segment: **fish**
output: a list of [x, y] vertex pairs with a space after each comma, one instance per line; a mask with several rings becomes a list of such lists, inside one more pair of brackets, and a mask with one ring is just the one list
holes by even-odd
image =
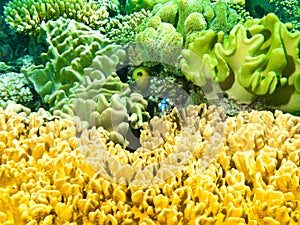
[[163, 115], [165, 115], [167, 110], [169, 106], [169, 105], [166, 98], [164, 97], [160, 102], [158, 105], [159, 108], [161, 112], [160, 114]]

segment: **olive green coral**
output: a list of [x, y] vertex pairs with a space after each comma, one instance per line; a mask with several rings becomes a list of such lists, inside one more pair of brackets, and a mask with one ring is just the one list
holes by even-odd
[[50, 20], [54, 20], [60, 17], [74, 19], [78, 21], [86, 24], [95, 29], [100, 28], [107, 23], [109, 15], [105, 6], [101, 6], [97, 5], [95, 1], [81, 0], [67, 0], [69, 1], [50, 0], [45, 2], [41, 1], [27, 0], [14, 0], [9, 2], [4, 8], [4, 13], [6, 22], [13, 28], [19, 32], [26, 33], [32, 35], [37, 35], [39, 32], [40, 26], [43, 21], [46, 22]]

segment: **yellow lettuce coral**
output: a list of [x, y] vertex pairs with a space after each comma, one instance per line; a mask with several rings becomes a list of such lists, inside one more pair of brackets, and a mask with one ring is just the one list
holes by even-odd
[[[0, 224], [154, 224], [268, 224], [300, 224], [299, 193], [299, 146], [300, 118], [277, 111], [273, 114], [269, 112], [258, 112], [242, 113], [236, 117], [226, 118], [224, 136], [213, 135], [222, 133], [222, 114], [218, 108], [207, 108], [203, 105], [184, 110], [180, 113], [175, 110], [169, 115], [153, 119], [150, 127], [144, 127], [141, 138], [143, 146], [132, 154], [109, 141], [108, 132], [101, 128], [86, 130], [80, 121], [57, 118], [42, 110], [36, 113], [30, 113], [26, 108], [16, 105], [5, 110], [0, 109], [0, 192]], [[211, 136], [213, 141], [220, 140], [221, 144], [219, 151], [213, 151], [217, 155], [208, 154], [209, 164], [203, 167], [206, 153], [202, 151], [208, 146]], [[191, 154], [180, 159], [180, 154], [173, 157], [178, 148], [191, 150]], [[186, 160], [177, 171], [171, 166], [180, 162], [174, 160]], [[162, 162], [160, 167], [155, 165], [160, 162], [169, 161], [167, 168]], [[150, 180], [154, 181], [149, 185], [140, 185]], [[250, 140], [240, 139], [247, 134]], [[80, 138], [76, 137], [76, 133], [81, 133]], [[278, 138], [278, 142], [271, 141]]]

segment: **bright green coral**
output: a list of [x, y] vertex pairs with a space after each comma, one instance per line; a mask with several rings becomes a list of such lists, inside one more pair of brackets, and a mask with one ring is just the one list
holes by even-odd
[[228, 37], [224, 37], [221, 32], [217, 34], [211, 31], [206, 31], [189, 45], [189, 50], [184, 50], [183, 54], [185, 58], [182, 62], [182, 70], [188, 79], [200, 86], [206, 86], [208, 79], [219, 83], [221, 88], [231, 97], [240, 102], [249, 103], [259, 96], [266, 98], [268, 103], [276, 106], [284, 110], [293, 111], [299, 108], [299, 85], [300, 67], [299, 52], [300, 32], [293, 33], [289, 32], [286, 25], [282, 24], [274, 14], [269, 14], [261, 19], [249, 20], [243, 25], [236, 25], [230, 33]]
[[[197, 0], [173, 0], [163, 4], [159, 4], [155, 5], [152, 12], [153, 16], [152, 15], [147, 22], [146, 30], [149, 26], [150, 22], [152, 27], [156, 28], [161, 23], [168, 23], [172, 25], [178, 33], [182, 35], [184, 41], [184, 45], [188, 46], [187, 45], [192, 39], [190, 36], [191, 34], [194, 38], [194, 34], [203, 30], [210, 28], [216, 31], [216, 32], [221, 31], [228, 33], [232, 27], [236, 24], [239, 19], [239, 15], [233, 9], [229, 8], [228, 4], [222, 1], [217, 2], [213, 3], [207, 0], [195, 1]], [[152, 22], [156, 22], [156, 26], [152, 26], [155, 24]], [[160, 19], [159, 21], [157, 17]]]
[[107, 23], [108, 17], [109, 15], [105, 6], [101, 6], [97, 5], [95, 1], [81, 0], [69, 0], [65, 1], [55, 0], [40, 1], [30, 0], [14, 0], [9, 2], [4, 8], [4, 13], [6, 22], [14, 29], [16, 29], [18, 32], [27, 33], [31, 35], [35, 35], [39, 33], [40, 26], [43, 21], [55, 20], [61, 17], [73, 19], [86, 24], [95, 29], [100, 28]]

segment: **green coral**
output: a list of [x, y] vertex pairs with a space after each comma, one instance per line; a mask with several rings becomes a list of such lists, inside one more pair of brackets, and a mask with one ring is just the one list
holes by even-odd
[[259, 97], [265, 98], [268, 103], [281, 109], [288, 111], [293, 111], [299, 108], [299, 85], [300, 67], [299, 52], [300, 32], [293, 33], [289, 32], [287, 26], [281, 23], [277, 17], [273, 14], [269, 14], [261, 19], [249, 20], [243, 25], [239, 24], [234, 27], [228, 37], [221, 33], [216, 33], [210, 30], [202, 32], [202, 36], [198, 37], [189, 45], [189, 49], [183, 51], [184, 58], [181, 63], [183, 72], [189, 80], [200, 86], [205, 86], [210, 83], [209, 81], [218, 82], [220, 86], [230, 97], [240, 102], [248, 103]]
[[[172, 48], [168, 46], [178, 49], [178, 46], [185, 47], [197, 37], [202, 30], [211, 29], [215, 30], [216, 32], [223, 31], [226, 33], [236, 24], [239, 18], [238, 14], [223, 1], [212, 3], [208, 0], [197, 1], [195, 0], [174, 0], [163, 4], [159, 4], [155, 5], [152, 14], [153, 14], [145, 23], [144, 27], [140, 26], [142, 31], [137, 35], [136, 41], [142, 45], [142, 51], [147, 51], [147, 47], [150, 54], [147, 58], [152, 58], [153, 47], [154, 43], [160, 44], [163, 39], [164, 46], [157, 47], [156, 51], [156, 55], [160, 55], [160, 59], [166, 56], [168, 59]], [[161, 29], [162, 26], [167, 28], [167, 32], [163, 29]], [[175, 34], [177, 41], [173, 40]], [[171, 53], [172, 56], [178, 55]], [[167, 38], [172, 37], [171, 40]]]
[[[118, 77], [109, 76], [106, 78], [100, 76], [91, 80], [89, 76], [89, 81], [82, 82], [79, 86], [73, 88], [74, 92], [70, 100], [70, 105], [72, 105], [74, 116], [78, 116], [83, 121], [87, 121], [90, 128], [93, 126], [99, 127], [100, 125], [106, 129], [111, 140], [117, 143], [127, 146], [129, 143], [126, 137], [130, 128], [134, 129], [138, 129], [142, 127], [143, 123], [149, 121], [149, 115], [147, 111], [146, 112], [147, 102], [143, 97], [143, 96], [137, 93], [132, 93], [128, 84], [122, 83]], [[95, 67], [95, 73], [97, 70]]]
[[[148, 24], [147, 28], [142, 32], [137, 35], [136, 40], [138, 46], [141, 50], [140, 56], [143, 61], [147, 61], [158, 62], [167, 64], [172, 65], [176, 62], [181, 50], [183, 43], [183, 38], [181, 34], [176, 31], [172, 24], [161, 22], [159, 17], [152, 17]], [[155, 20], [155, 22], [152, 21]]]
[[97, 5], [95, 1], [81, 0], [69, 0], [65, 1], [55, 0], [40, 1], [30, 0], [14, 0], [9, 2], [4, 8], [4, 13], [6, 22], [14, 29], [20, 32], [32, 35], [37, 35], [39, 32], [40, 26], [43, 21], [48, 22], [46, 21], [58, 19], [60, 17], [69, 18], [84, 23], [94, 29], [100, 28], [107, 23], [109, 15], [105, 6], [101, 6]]
[[153, 6], [157, 4], [162, 3], [162, 4], [168, 2], [168, 0], [126, 0], [125, 9], [127, 14], [128, 14], [139, 11], [142, 9], [148, 10], [152, 10]]
[[238, 22], [238, 14], [223, 1], [212, 3], [208, 0], [203, 0], [199, 1], [193, 0], [173, 0], [163, 4], [156, 4], [153, 9], [151, 18], [150, 17], [139, 27], [141, 31], [136, 35], [136, 41], [141, 53], [141, 60], [146, 61], [165, 63], [174, 66], [178, 61], [178, 57], [180, 57], [180, 52], [183, 47], [187, 47], [189, 43], [193, 41], [196, 37], [201, 36], [201, 31], [211, 28], [217, 32], [221, 30], [226, 33]]
[[32, 91], [31, 92], [32, 87], [30, 83], [27, 79], [24, 74], [11, 72], [9, 73], [5, 73], [0, 75], [0, 105], [1, 107], [5, 107], [7, 103], [7, 102], [12, 101], [19, 104], [27, 105], [27, 106], [31, 103], [34, 98]]
[[296, 0], [279, 0], [281, 1], [275, 0], [250, 0], [248, 1], [247, 2], [247, 8], [252, 16], [259, 18], [263, 17], [269, 13], [273, 13], [277, 15], [280, 20], [284, 23], [291, 23], [293, 27], [293, 30], [299, 30], [300, 26], [300, 2]]
[[151, 15], [150, 11], [147, 11], [143, 9], [141, 11], [132, 13], [133, 14], [123, 16], [119, 15], [115, 17], [110, 19], [105, 28], [106, 32], [105, 33], [106, 37], [116, 44], [125, 44], [131, 41], [134, 41], [137, 33], [138, 31], [139, 25], [143, 23], [145, 19]]
[[[53, 107], [55, 106], [69, 95], [69, 91], [76, 81], [78, 82], [82, 79], [83, 69], [91, 64], [98, 50], [99, 50], [109, 43], [99, 31], [95, 31], [83, 24], [72, 20], [65, 19], [61, 17], [57, 20], [42, 24], [39, 37], [40, 42], [45, 42], [49, 45], [47, 53], [42, 53], [41, 56], [46, 65], [31, 66], [24, 71], [33, 84], [37, 92], [43, 99], [43, 101]], [[63, 111], [68, 109], [64, 107]]]
[[214, 13], [215, 11], [215, 16], [213, 20], [209, 23], [209, 28], [214, 30], [215, 31], [223, 31], [226, 33], [230, 31], [237, 22], [239, 19], [238, 20], [238, 15], [235, 11], [235, 10], [228, 7], [228, 5], [223, 2], [219, 1], [212, 5], [212, 6]]
[[71, 88], [68, 105], [72, 108], [72, 115], [77, 116], [83, 121], [87, 121], [89, 126], [103, 127], [109, 132], [109, 136], [112, 141], [126, 146], [130, 143], [126, 138], [130, 128], [135, 129], [140, 129], [143, 123], [149, 121], [149, 115], [146, 110], [147, 106], [147, 101], [143, 99], [143, 96], [137, 93], [132, 93], [128, 84], [121, 82], [120, 78], [116, 76], [116, 71], [117, 65], [124, 63], [126, 59], [126, 52], [119, 46], [112, 46], [110, 45], [98, 51], [89, 67], [84, 68], [84, 77], [81, 82]]
[[199, 21], [200, 25], [194, 21], [195, 27], [201, 27], [206, 28], [201, 24], [206, 23], [208, 28], [210, 28], [218, 32], [219, 31], [229, 32], [232, 27], [237, 23], [238, 18], [238, 14], [234, 10], [229, 8], [228, 4], [222, 1], [219, 1], [215, 3], [212, 3], [208, 0], [203, 0], [199, 1], [193, 0], [174, 0], [164, 4], [159, 4], [154, 7], [153, 11], [153, 15], [160, 17], [162, 22], [170, 23], [177, 29], [175, 30], [185, 36], [189, 32], [186, 32], [187, 28], [185, 26], [187, 22], [185, 21], [189, 18], [190, 14], [197, 13], [202, 14], [203, 19]]
[[42, 58], [46, 64], [31, 67], [24, 71], [28, 78], [33, 84], [34, 88], [46, 104], [50, 106], [50, 113], [64, 117], [75, 116], [79, 117], [82, 121], [87, 121], [89, 126], [102, 126], [109, 131], [109, 135], [112, 141], [124, 145], [128, 144], [126, 137], [130, 127], [133, 129], [139, 129], [144, 122], [148, 121], [150, 115], [146, 112], [147, 102], [142, 95], [131, 92], [128, 84], [122, 83], [116, 73], [117, 67], [123, 65], [127, 59], [125, 50], [117, 45], [110, 44], [99, 31], [95, 31], [83, 24], [69, 19], [60, 18], [60, 19], [42, 24], [39, 39], [41, 41], [46, 41], [49, 45], [47, 53], [42, 53]]

